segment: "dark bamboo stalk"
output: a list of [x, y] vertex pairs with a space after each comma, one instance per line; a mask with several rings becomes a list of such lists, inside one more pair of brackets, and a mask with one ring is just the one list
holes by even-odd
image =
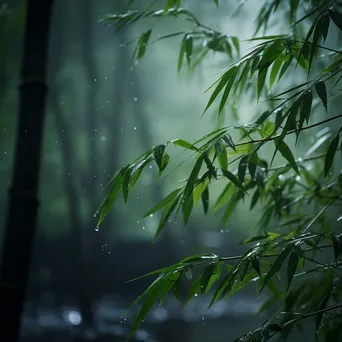
[[41, 159], [41, 153], [47, 89], [46, 80], [46, 68], [47, 64], [50, 22], [53, 0], [27, 0], [26, 24], [21, 81], [19, 88], [19, 106], [17, 136], [12, 181], [12, 185], [9, 191], [9, 200], [5, 233], [2, 252], [0, 300], [3, 316], [1, 320], [1, 333], [8, 342], [14, 342], [18, 340], [20, 328], [20, 320], [23, 307], [29, 274], [32, 247], [34, 241], [38, 208], [38, 189]]

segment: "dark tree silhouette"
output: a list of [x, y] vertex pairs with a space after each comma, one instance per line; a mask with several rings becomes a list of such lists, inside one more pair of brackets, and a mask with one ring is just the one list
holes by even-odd
[[38, 208], [38, 189], [41, 158], [41, 153], [46, 95], [47, 91], [46, 78], [47, 55], [49, 38], [50, 20], [53, 2], [52, 0], [28, 0], [27, 4], [26, 23], [21, 80], [19, 88], [19, 107], [17, 135], [12, 183], [9, 193], [9, 203], [4, 240], [1, 270], [0, 302], [2, 307], [3, 317], [1, 321], [1, 332], [8, 342], [14, 342], [18, 340], [20, 321], [28, 279], [31, 256], [31, 251], [35, 235], [36, 223]]

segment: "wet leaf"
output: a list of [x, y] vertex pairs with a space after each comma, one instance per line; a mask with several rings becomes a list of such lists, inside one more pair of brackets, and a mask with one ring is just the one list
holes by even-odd
[[270, 269], [264, 278], [263, 281], [262, 285], [259, 291], [259, 294], [267, 284], [270, 279], [281, 269], [282, 265], [292, 250], [293, 246], [290, 244], [288, 244], [281, 252], [276, 259], [272, 265]]
[[323, 104], [326, 110], [327, 110], [327, 93], [325, 83], [322, 81], [320, 81], [315, 84], [315, 89]]
[[324, 177], [326, 177], [332, 165], [336, 150], [337, 150], [339, 139], [339, 135], [337, 135], [331, 142], [328, 148], [328, 150], [325, 158], [324, 171]]
[[229, 171], [227, 170], [223, 170], [222, 168], [222, 171], [223, 175], [227, 178], [239, 188], [244, 192], [247, 193], [244, 187], [239, 179], [233, 174]]
[[290, 149], [287, 144], [283, 141], [279, 140], [275, 140], [275, 145], [276, 147], [284, 158], [289, 162], [291, 166], [299, 176], [301, 176], [296, 162], [294, 157]]

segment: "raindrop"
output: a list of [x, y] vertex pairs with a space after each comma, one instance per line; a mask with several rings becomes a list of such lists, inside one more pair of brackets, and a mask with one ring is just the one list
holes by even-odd
[[220, 233], [224, 233], [224, 230], [220, 230]]
[[97, 80], [95, 77], [94, 81], [96, 82]]
[[150, 165], [149, 168], [152, 169], [152, 165]]
[[95, 229], [96, 232], [100, 231], [99, 230], [99, 226], [96, 226]]
[[142, 229], [145, 230], [145, 226], [143, 226]]
[[337, 220], [337, 222], [341, 221], [342, 220], [342, 216], [340, 216]]
[[197, 297], [199, 295], [197, 293], [193, 296]]
[[133, 102], [135, 102], [139, 101], [138, 100], [137, 96], [136, 98], [135, 96], [133, 100], [135, 101]]
[[103, 78], [107, 80], [109, 78], [106, 76]]
[[153, 217], [153, 214], [148, 215], [151, 217]]
[[4, 154], [6, 155], [7, 153], [5, 150]]

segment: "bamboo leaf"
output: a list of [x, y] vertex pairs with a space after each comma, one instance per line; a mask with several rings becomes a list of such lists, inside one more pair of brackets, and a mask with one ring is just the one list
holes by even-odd
[[282, 251], [278, 256], [272, 265], [270, 269], [264, 278], [263, 281], [262, 285], [259, 291], [259, 294], [267, 284], [268, 282], [273, 276], [275, 274], [279, 271], [282, 265], [292, 250], [293, 246], [289, 243]]
[[244, 192], [247, 193], [243, 185], [239, 179], [233, 174], [230, 171], [222, 169], [222, 171], [223, 175], [227, 178], [239, 188]]
[[182, 207], [184, 223], [186, 225], [188, 222], [190, 215], [192, 211], [194, 202], [193, 199], [193, 194], [191, 193], [184, 199], [183, 200]]
[[328, 148], [328, 149], [325, 160], [324, 169], [324, 177], [326, 177], [332, 165], [336, 150], [337, 150], [339, 139], [339, 135], [337, 135], [331, 142]]
[[203, 191], [201, 196], [204, 212], [206, 214], [208, 213], [209, 205], [209, 190], [208, 186], [205, 186], [204, 190]]
[[180, 198], [180, 195], [177, 195], [165, 208], [161, 216], [156, 232], [154, 238], [154, 240], [156, 240], [158, 236], [159, 236], [169, 217], [176, 207]]
[[220, 102], [218, 116], [219, 116], [223, 109], [228, 97], [233, 85], [238, 71], [238, 67], [234, 67], [231, 69], [231, 73], [229, 78], [226, 84], [226, 86]]
[[290, 149], [286, 143], [284, 141], [280, 140], [275, 140], [274, 142], [276, 147], [284, 158], [289, 162], [291, 166], [298, 175], [301, 176], [296, 162], [294, 157]]
[[173, 202], [173, 201], [177, 196], [180, 192], [182, 188], [177, 188], [177, 189], [173, 191], [168, 195], [154, 207], [147, 212], [143, 217], [145, 218], [165, 207], [171, 203]]
[[184, 196], [186, 197], [193, 189], [193, 187], [198, 178], [199, 173], [201, 169], [203, 163], [204, 157], [203, 155], [200, 155], [197, 160], [191, 173], [188, 180], [184, 190]]
[[327, 110], [327, 93], [325, 83], [322, 81], [320, 81], [315, 84], [315, 89], [323, 104], [326, 110]]
[[203, 114], [205, 113], [212, 104], [222, 90], [229, 80], [231, 75], [231, 69], [228, 70], [228, 71], [224, 73], [215, 89], [214, 90], [211, 96], [205, 109]]
[[248, 164], [248, 155], [246, 155], [240, 160], [238, 168], [238, 177], [241, 183], [245, 182], [244, 181], [247, 168]]
[[302, 250], [299, 244], [298, 243], [292, 250], [289, 257], [287, 269], [287, 282], [288, 280], [287, 290], [289, 289], [292, 282], [292, 280], [297, 268], [299, 259], [300, 258], [302, 254]]
[[157, 165], [159, 169], [159, 171], [162, 171], [162, 163], [163, 157], [165, 150], [166, 146], [163, 144], [156, 146], [153, 149], [153, 155]]
[[342, 15], [334, 8], [330, 9], [329, 10], [329, 15], [330, 17], [333, 21], [336, 26], [341, 30], [342, 30]]

